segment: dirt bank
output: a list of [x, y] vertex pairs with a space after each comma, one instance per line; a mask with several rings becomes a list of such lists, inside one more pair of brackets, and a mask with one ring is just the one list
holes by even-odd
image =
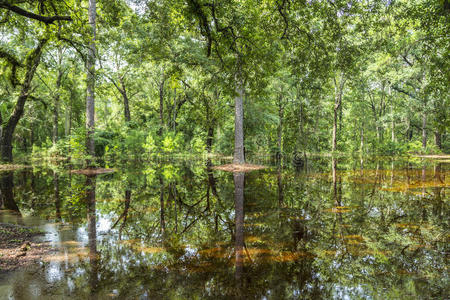
[[11, 271], [20, 267], [24, 267], [34, 263], [50, 253], [51, 249], [48, 243], [44, 243], [36, 242], [36, 237], [43, 234], [43, 233], [34, 228], [19, 225], [0, 223], [0, 273]]

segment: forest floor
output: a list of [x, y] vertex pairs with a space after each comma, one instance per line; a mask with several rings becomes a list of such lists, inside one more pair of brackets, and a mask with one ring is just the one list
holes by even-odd
[[250, 164], [224, 164], [226, 165], [221, 165], [212, 167], [212, 169], [225, 171], [230, 172], [247, 172], [264, 169], [266, 166]]
[[20, 225], [0, 223], [0, 272], [2, 273], [11, 271], [21, 267], [29, 266], [40, 260], [50, 253], [52, 250], [48, 243], [43, 242], [41, 243], [33, 241], [35, 237], [44, 234], [34, 228]]

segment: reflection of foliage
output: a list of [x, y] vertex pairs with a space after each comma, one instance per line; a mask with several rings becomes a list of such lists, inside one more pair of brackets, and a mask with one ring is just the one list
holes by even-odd
[[[442, 297], [448, 282], [445, 257], [448, 222], [443, 216], [448, 215], [448, 206], [443, 200], [447, 185], [430, 185], [435, 181], [447, 183], [448, 171], [442, 167], [424, 171], [407, 164], [376, 161], [373, 170], [361, 169], [351, 161], [346, 165], [339, 163], [334, 180], [325, 160], [310, 161], [310, 166], [318, 167], [321, 173], [295, 173], [285, 170], [265, 170], [245, 174], [244, 227], [244, 268], [241, 292], [248, 298], [262, 298], [270, 295], [285, 299], [304, 298], [399, 298]], [[97, 179], [97, 210], [99, 218], [120, 224], [97, 241], [101, 256], [99, 272], [100, 286], [97, 292], [105, 294], [114, 288], [119, 298], [135, 298], [145, 294], [163, 298], [228, 298], [237, 296], [235, 258], [235, 214], [233, 176], [224, 172], [208, 170], [203, 163], [195, 163], [147, 165], [143, 171], [133, 166], [110, 176]], [[65, 200], [64, 210], [79, 215], [85, 208], [83, 201], [84, 181], [72, 176], [70, 197]], [[402, 190], [394, 192], [388, 188], [406, 182], [420, 190], [420, 195]], [[125, 212], [125, 190], [131, 193], [130, 206], [126, 220], [118, 218]], [[68, 272], [67, 276], [76, 277], [75, 286], [86, 285], [85, 277]], [[89, 265], [81, 262], [76, 266], [89, 271]], [[40, 190], [45, 191], [53, 187], [48, 183]], [[31, 198], [25, 198], [23, 205], [29, 204]], [[68, 189], [61, 192], [68, 195]]]

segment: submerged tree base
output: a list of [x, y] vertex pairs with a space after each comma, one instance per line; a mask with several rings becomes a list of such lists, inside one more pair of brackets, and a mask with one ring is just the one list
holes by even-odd
[[226, 164], [224, 165], [216, 166], [212, 167], [212, 169], [225, 171], [230, 172], [247, 172], [264, 169], [267, 167], [262, 165], [246, 164]]
[[71, 173], [73, 174], [77, 174], [88, 175], [88, 176], [104, 174], [116, 172], [115, 171], [114, 169], [98, 168], [94, 168], [96, 169], [86, 169], [72, 170]]

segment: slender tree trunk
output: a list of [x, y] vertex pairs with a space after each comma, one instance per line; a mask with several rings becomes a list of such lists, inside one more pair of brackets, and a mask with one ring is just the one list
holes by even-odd
[[427, 145], [427, 132], [426, 128], [427, 122], [427, 116], [425, 112], [424, 112], [422, 116], [422, 148], [425, 149]]
[[342, 100], [343, 88], [345, 83], [345, 79], [342, 74], [339, 82], [335, 79], [337, 78], [334, 79], [335, 87], [335, 98], [333, 110], [334, 117], [333, 120], [332, 143], [332, 151], [336, 151], [337, 147], [337, 132], [338, 113], [342, 104]]
[[363, 126], [361, 126], [360, 141], [360, 152], [363, 153], [364, 149], [364, 130]]
[[34, 123], [32, 120], [31, 124], [30, 133], [30, 146], [33, 147], [34, 143], [34, 138], [35, 140], [34, 133]]
[[126, 123], [131, 121], [131, 116], [129, 106], [129, 99], [128, 97], [126, 88], [125, 83], [122, 76], [119, 79], [121, 85], [121, 89], [120, 91], [122, 95], [124, 107], [124, 115]]
[[208, 153], [211, 153], [212, 149], [212, 146], [214, 134], [214, 129], [212, 124], [209, 124], [208, 127], [207, 137], [206, 144], [206, 148]]
[[237, 86], [236, 87], [235, 108], [235, 143], [234, 156], [233, 163], [238, 164], [245, 164], [244, 147], [244, 133], [243, 126], [244, 118], [243, 105], [244, 89], [242, 80], [237, 76], [236, 81]]
[[24, 106], [31, 91], [31, 83], [37, 68], [40, 62], [41, 55], [44, 47], [47, 42], [47, 39], [42, 39], [34, 50], [30, 52], [26, 59], [26, 72], [24, 82], [23, 82], [21, 91], [18, 98], [12, 114], [8, 120], [2, 127], [0, 139], [0, 160], [12, 162], [12, 141], [14, 132], [16, 127], [24, 112]]
[[411, 141], [412, 137], [412, 133], [410, 120], [409, 116], [407, 116], [406, 121], [406, 140], [407, 142]]
[[388, 91], [389, 96], [390, 100], [390, 104], [391, 122], [391, 142], [394, 143], [395, 141], [395, 120], [393, 110], [393, 100], [391, 90], [391, 86], [389, 86]]
[[334, 108], [334, 119], [333, 124], [332, 141], [332, 151], [336, 151], [337, 145], [337, 110], [338, 109]]
[[438, 149], [442, 149], [441, 134], [437, 131], [436, 130], [434, 134], [435, 144], [438, 148]]
[[284, 195], [282, 177], [282, 171], [281, 160], [278, 164], [277, 171], [277, 176], [278, 194], [278, 200], [279, 208], [281, 208], [283, 206], [284, 202]]
[[[301, 147], [301, 149], [304, 149], [305, 147], [304, 125], [303, 103], [304, 102], [300, 102], [299, 117], [299, 133], [297, 139], [297, 147]], [[299, 100], [299, 93], [297, 93], [297, 100]]]
[[[89, 44], [86, 64], [87, 72], [87, 90], [86, 107], [86, 111], [87, 147], [87, 151], [91, 158], [95, 158], [95, 146], [94, 142], [95, 122], [95, 81], [96, 45], [95, 43], [96, 39], [96, 0], [89, 0], [89, 6], [88, 10], [89, 18], [89, 23], [91, 27], [91, 40]], [[88, 167], [91, 167], [91, 162], [89, 159], [87, 162]]]
[[69, 99], [68, 107], [66, 107], [65, 112], [65, 135], [66, 137], [70, 135], [71, 133], [71, 121], [72, 97], [72, 92], [71, 95]]
[[279, 105], [278, 109], [279, 117], [279, 121], [277, 131], [277, 145], [279, 154], [281, 155], [283, 151], [282, 146], [282, 134], [283, 124], [284, 112], [284, 108], [282, 104], [282, 97], [280, 94], [279, 101]]
[[159, 178], [160, 186], [160, 221], [161, 231], [164, 235], [165, 229], [165, 217], [164, 198], [164, 183], [162, 177]]
[[337, 134], [339, 139], [343, 138], [342, 137], [342, 125], [343, 111], [342, 102], [341, 100], [341, 105], [339, 106], [338, 123], [338, 129]]
[[61, 82], [63, 74], [62, 65], [61, 67], [62, 61], [62, 52], [61, 48], [58, 48], [58, 53], [59, 65], [58, 74], [56, 82], [56, 95], [54, 96], [53, 115], [53, 129], [52, 140], [53, 144], [56, 144], [58, 139], [58, 129], [59, 115], [60, 93]]
[[[206, 145], [206, 149], [208, 153], [211, 153], [214, 134], [215, 123], [215, 119], [211, 114], [211, 110], [210, 105], [205, 97], [204, 99], [203, 97], [205, 108], [206, 106], [206, 114], [207, 132]], [[217, 96], [217, 91], [216, 94]]]
[[172, 116], [173, 120], [172, 122], [173, 130], [175, 133], [176, 131], [176, 124], [177, 108], [177, 91], [175, 87], [174, 90], [174, 99], [173, 118]]
[[159, 135], [161, 136], [163, 132], [164, 124], [164, 119], [163, 115], [164, 111], [164, 88], [165, 80], [163, 79], [160, 84], [159, 87], [159, 112], [160, 124]]

